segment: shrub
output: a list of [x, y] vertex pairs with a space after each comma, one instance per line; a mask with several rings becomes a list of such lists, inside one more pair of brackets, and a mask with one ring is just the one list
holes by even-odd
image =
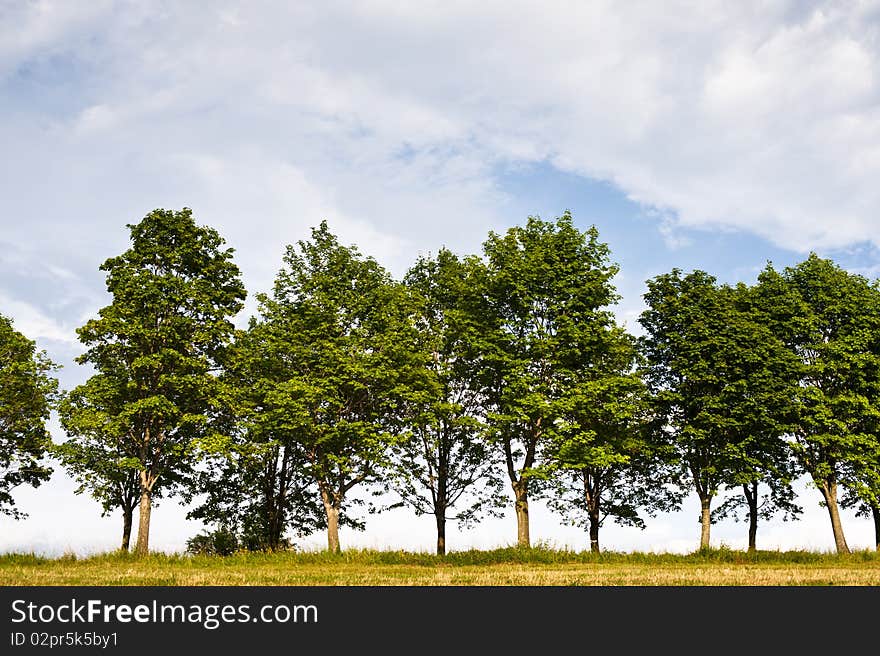
[[226, 556], [235, 553], [239, 547], [238, 539], [234, 532], [226, 527], [221, 527], [213, 531], [203, 532], [187, 540], [186, 552], [196, 555], [215, 555]]

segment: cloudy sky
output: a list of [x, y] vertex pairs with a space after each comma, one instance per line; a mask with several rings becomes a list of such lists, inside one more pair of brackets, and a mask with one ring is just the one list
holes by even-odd
[[[235, 250], [250, 293], [269, 289], [285, 245], [305, 237], [324, 218], [346, 243], [355, 243], [399, 276], [418, 255], [445, 246], [462, 253], [478, 252], [489, 230], [501, 231], [534, 215], [552, 219], [569, 208], [580, 226], [596, 225], [620, 266], [618, 318], [636, 333], [645, 279], [675, 267], [705, 269], [724, 281], [751, 281], [768, 260], [781, 267], [800, 261], [811, 249], [869, 277], [880, 274], [880, 5], [876, 2], [405, 2], [215, 2], [0, 0], [0, 305], [0, 310], [62, 365], [61, 385], [69, 390], [88, 374], [71, 360], [81, 350], [74, 330], [108, 301], [98, 264], [128, 247], [126, 225], [156, 208], [191, 207], [198, 222], [216, 227]], [[48, 485], [16, 495], [27, 521], [0, 520], [0, 550], [89, 551], [115, 548], [121, 521], [101, 517], [98, 504], [72, 494], [73, 484], [59, 470]], [[681, 512], [652, 519], [646, 531], [606, 527], [602, 541], [611, 549], [691, 550], [698, 545], [697, 506], [692, 498]], [[760, 528], [760, 547], [832, 549], [831, 531], [817, 491], [801, 486], [806, 517], [796, 524], [772, 523]], [[398, 511], [369, 519], [366, 533], [342, 533], [343, 546], [432, 548], [432, 521]], [[174, 502], [162, 502], [153, 515], [152, 547], [174, 551], [199, 529]], [[515, 541], [515, 521], [509, 516], [448, 537], [451, 548], [497, 546]], [[539, 506], [533, 510], [533, 539], [584, 549], [586, 538]], [[843, 515], [850, 546], [866, 549], [874, 536], [870, 521]], [[713, 544], [744, 545], [745, 525], [724, 522], [713, 529]]]

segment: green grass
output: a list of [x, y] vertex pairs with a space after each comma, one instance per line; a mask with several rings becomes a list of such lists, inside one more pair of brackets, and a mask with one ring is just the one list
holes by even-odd
[[431, 553], [351, 549], [338, 553], [319, 551], [264, 553], [238, 553], [228, 556], [204, 556], [157, 552], [143, 558], [115, 552], [84, 557], [70, 555], [54, 558], [18, 553], [0, 555], [0, 585], [383, 585], [691, 585], [861, 585], [880, 586], [880, 552], [860, 551], [847, 555], [809, 551], [760, 551], [749, 553], [726, 548], [705, 550], [687, 554], [628, 552], [592, 553], [539, 546], [529, 549], [511, 547], [488, 550], [457, 551], [441, 557]]

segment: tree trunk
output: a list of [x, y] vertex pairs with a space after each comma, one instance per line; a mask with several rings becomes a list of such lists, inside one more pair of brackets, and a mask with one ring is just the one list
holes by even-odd
[[758, 483], [754, 482], [750, 485], [745, 483], [743, 487], [749, 510], [748, 549], [749, 553], [756, 553], [756, 538], [758, 523]]
[[600, 553], [599, 539], [599, 535], [601, 511], [600, 507], [601, 501], [601, 488], [600, 483], [601, 477], [597, 475], [591, 475], [588, 469], [583, 469], [579, 475], [583, 486], [584, 494], [584, 499], [588, 513], [589, 523], [590, 549], [592, 553]]
[[591, 552], [597, 554], [600, 552], [599, 535], [600, 522], [598, 513], [591, 513], [589, 515], [589, 531]]
[[326, 508], [327, 515], [328, 535], [328, 550], [332, 552], [337, 553], [341, 551], [338, 532], [339, 510], [332, 506]]
[[437, 529], [437, 541], [436, 550], [437, 554], [442, 556], [446, 554], [446, 550], [445, 533], [446, 523], [445, 510], [438, 508], [435, 514]]
[[338, 532], [339, 514], [339, 508], [330, 493], [323, 489], [321, 493], [327, 521], [328, 551], [335, 553], [341, 552]]
[[261, 544], [260, 547], [275, 550], [277, 544], [275, 537], [278, 520], [278, 512], [276, 490], [276, 480], [278, 476], [278, 446], [274, 447], [265, 467], [263, 481], [263, 495], [265, 503], [266, 513], [265, 535], [260, 537], [263, 543], [263, 537], [265, 537], [265, 544]]
[[444, 429], [440, 442], [441, 447], [438, 454], [437, 481], [437, 488], [434, 505], [437, 533], [437, 541], [436, 550], [437, 554], [442, 556], [446, 554], [446, 513], [449, 500], [448, 489], [449, 467], [449, 453], [451, 441], [448, 432]]
[[290, 474], [289, 470], [290, 450], [284, 447], [280, 467], [277, 466], [278, 458], [277, 450], [273, 465], [271, 481], [270, 505], [271, 509], [268, 536], [268, 547], [272, 552], [280, 549], [283, 536], [285, 532], [286, 520], [286, 504]]
[[133, 515], [134, 507], [122, 507], [123, 515], [123, 528], [121, 544], [120, 550], [124, 552], [129, 552], [131, 532], [133, 520]]
[[711, 510], [710, 512], [711, 500], [711, 495], [700, 495], [701, 509], [701, 533], [700, 550], [708, 549], [710, 544]]
[[840, 518], [837, 500], [837, 483], [825, 481], [820, 486], [830, 517], [836, 549], [838, 553], [849, 554], [850, 551], [846, 542]]
[[135, 554], [140, 555], [147, 555], [149, 551], [149, 538], [151, 511], [151, 490], [143, 484], [141, 492], [139, 508], [139, 523], [137, 540], [135, 550]]
[[527, 482], [521, 480], [513, 485], [515, 497], [515, 508], [517, 520], [517, 547], [530, 548], [529, 519], [528, 496], [528, 487]]
[[872, 505], [871, 508], [874, 521], [876, 550], [880, 552], [880, 505]]

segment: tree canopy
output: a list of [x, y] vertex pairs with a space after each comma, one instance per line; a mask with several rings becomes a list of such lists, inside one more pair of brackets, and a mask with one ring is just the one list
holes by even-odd
[[669, 487], [672, 450], [651, 440], [649, 398], [638, 367], [639, 357], [636, 340], [619, 327], [608, 328], [603, 351], [595, 353], [593, 362], [579, 371], [576, 379], [559, 403], [560, 413], [554, 423], [554, 437], [549, 449], [545, 472], [552, 481], [554, 489], [548, 505], [572, 523], [587, 528], [592, 552], [600, 552], [599, 531], [608, 517], [619, 524], [645, 528], [643, 515], [676, 508], [680, 497]]
[[56, 368], [44, 351], [37, 349], [36, 344], [14, 328], [10, 319], [0, 314], [0, 513], [21, 519], [27, 515], [17, 508], [11, 491], [22, 484], [36, 487], [49, 479], [52, 470], [45, 458], [52, 442], [46, 424], [57, 398], [58, 382], [51, 374]]
[[484, 513], [495, 514], [502, 501], [498, 453], [486, 443], [485, 395], [479, 381], [479, 360], [480, 315], [486, 307], [480, 286], [481, 263], [474, 257], [460, 258], [447, 249], [441, 249], [435, 258], [420, 257], [403, 278], [413, 301], [420, 357], [428, 379], [420, 394], [412, 395], [404, 413], [409, 425], [409, 438], [396, 444], [388, 484], [400, 499], [399, 505], [407, 505], [418, 514], [434, 514], [437, 530], [437, 553], [446, 552], [446, 522], [449, 517], [464, 526], [470, 525]]
[[608, 245], [600, 241], [595, 226], [581, 232], [568, 211], [552, 222], [530, 216], [524, 226], [511, 227], [503, 236], [492, 232], [482, 246], [485, 262], [484, 292], [487, 300], [481, 338], [483, 386], [487, 393], [489, 437], [502, 455], [513, 493], [519, 546], [529, 546], [529, 498], [541, 481], [535, 474], [541, 466], [564, 400], [584, 367], [590, 367], [598, 352], [605, 348], [604, 334], [614, 322], [609, 306], [619, 299], [611, 281], [618, 267], [610, 262]]
[[312, 238], [288, 247], [271, 296], [260, 294], [260, 317], [251, 328], [260, 331], [266, 365], [264, 377], [255, 384], [261, 395], [263, 430], [277, 435], [288, 434], [302, 447], [308, 474], [317, 486], [326, 516], [329, 550], [339, 550], [338, 526], [353, 488], [376, 479], [388, 463], [391, 446], [404, 438], [403, 410], [409, 398], [425, 385], [426, 375], [419, 357], [411, 306], [405, 288], [371, 257], [364, 256], [354, 247], [342, 246], [324, 221], [312, 231]]
[[[600, 551], [599, 529], [608, 521], [644, 529], [647, 517], [678, 510], [687, 493], [695, 493], [700, 503], [700, 547], [709, 548], [712, 524], [730, 517], [748, 520], [748, 548], [756, 551], [759, 520], [798, 518], [802, 511], [792, 483], [803, 476], [819, 490], [838, 552], [849, 552], [839, 508], [872, 518], [880, 547], [880, 284], [814, 254], [779, 271], [770, 262], [753, 282], [720, 283], [709, 271], [673, 269], [647, 280], [638, 338], [615, 316], [617, 267], [595, 225], [582, 230], [568, 211], [550, 221], [533, 216], [501, 233], [489, 231], [479, 254], [458, 254], [446, 248], [416, 258], [399, 279], [355, 245], [344, 245], [323, 220], [306, 238], [287, 245], [272, 290], [257, 294], [257, 312], [234, 327], [247, 295], [233, 253], [216, 229], [197, 224], [190, 209], [155, 209], [129, 228], [129, 249], [101, 263], [110, 302], [76, 331], [85, 349], [75, 362], [93, 368], [86, 382], [60, 393], [50, 358], [0, 314], [0, 513], [19, 518], [12, 489], [45, 482], [51, 474], [49, 455], [58, 459], [76, 483], [75, 493], [94, 497], [104, 514], [122, 511], [122, 550], [128, 550], [138, 508], [136, 553], [148, 553], [151, 510], [160, 499], [175, 498], [190, 506], [188, 518], [207, 522], [214, 532], [193, 538], [191, 548], [222, 553], [290, 548], [293, 539], [326, 529], [328, 549], [340, 551], [339, 526], [366, 527], [361, 505], [372, 511], [402, 508], [435, 518], [438, 554], [445, 554], [448, 520], [466, 528], [509, 507], [517, 519], [517, 545], [530, 547], [530, 501], [541, 500], [568, 522], [587, 528], [591, 550]], [[53, 445], [46, 423], [56, 407], [67, 440]]]
[[122, 254], [108, 259], [99, 268], [107, 272], [106, 285], [112, 301], [76, 331], [87, 350], [76, 359], [80, 364], [91, 364], [97, 373], [71, 392], [72, 401], [65, 406], [62, 422], [72, 441], [69, 449], [82, 451], [77, 462], [86, 462], [90, 449], [103, 448], [106, 454], [99, 470], [91, 472], [98, 486], [104, 486], [125, 479], [130, 469], [138, 471], [139, 522], [136, 552], [148, 552], [151, 504], [158, 485], [168, 491], [191, 475], [197, 453], [196, 440], [210, 432], [218, 403], [217, 358], [233, 333], [232, 317], [243, 307], [245, 292], [238, 267], [232, 262], [233, 251], [214, 228], [197, 225], [188, 207], [179, 211], [156, 209], [136, 224], [129, 224], [131, 247]]
[[796, 420], [793, 427], [791, 447], [798, 464], [821, 493], [823, 504], [828, 511], [837, 552], [849, 552], [839, 513], [839, 486], [870, 471], [880, 448], [878, 425], [880, 418], [880, 297], [877, 286], [862, 276], [844, 270], [833, 262], [811, 253], [805, 260], [778, 273], [770, 264], [759, 276], [761, 301], [773, 330], [800, 361], [795, 401]]
[[[763, 317], [756, 314], [749, 302], [747, 288], [719, 285], [714, 277], [700, 270], [685, 274], [677, 269], [649, 280], [645, 299], [648, 307], [639, 318], [647, 333], [642, 340], [646, 361], [645, 377], [655, 409], [657, 440], [668, 440], [678, 454], [681, 482], [691, 486], [701, 500], [701, 548], [708, 548], [712, 518], [711, 504], [723, 487], [744, 487], [752, 520], [756, 522], [757, 484], [769, 475], [781, 483], [773, 489], [781, 490], [789, 480], [782, 437], [790, 427], [793, 388], [791, 382], [795, 364], [780, 340], [775, 338]], [[784, 493], [773, 498], [784, 505], [787, 498]]]

